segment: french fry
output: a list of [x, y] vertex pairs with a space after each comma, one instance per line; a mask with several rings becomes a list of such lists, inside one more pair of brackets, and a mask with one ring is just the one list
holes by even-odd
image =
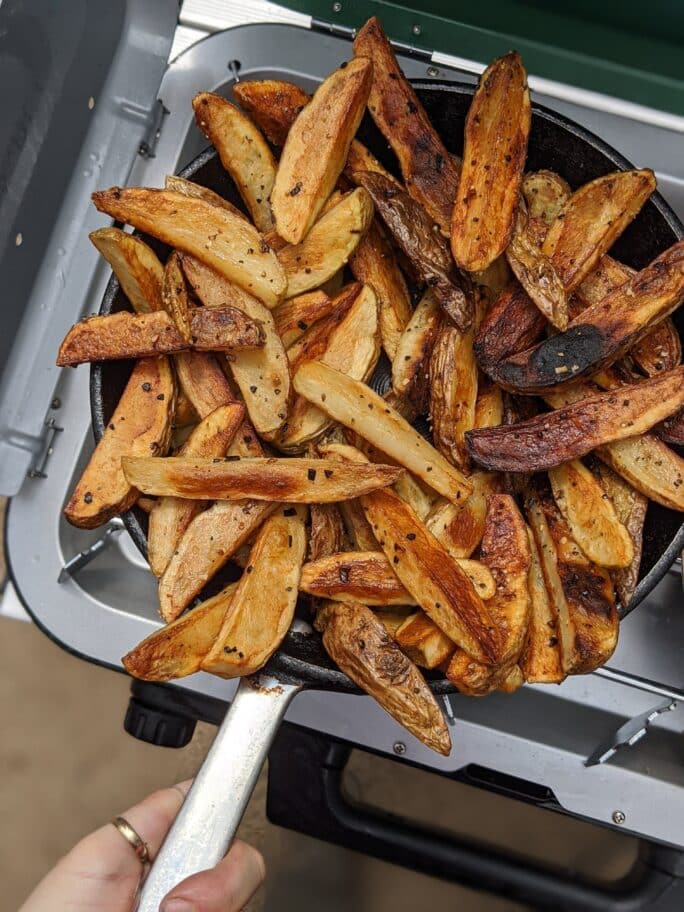
[[237, 108], [219, 95], [205, 92], [196, 95], [192, 101], [197, 125], [216, 149], [223, 166], [232, 178], [252, 217], [253, 222], [262, 233], [270, 231], [274, 226], [269, 202], [276, 175], [276, 163], [271, 150], [258, 129], [251, 120]]
[[201, 664], [203, 670], [228, 678], [251, 674], [262, 668], [277, 649], [284, 638], [294, 617], [299, 579], [306, 546], [305, 520], [306, 508], [299, 507], [291, 509], [278, 509], [264, 524], [258, 534], [250, 555], [250, 562], [237, 586], [217, 638]]
[[[204, 506], [201, 502], [173, 497], [160, 497], [150, 512], [147, 538], [148, 546], [148, 560], [152, 573], [158, 577], [163, 573], [178, 542], [194, 517]], [[243, 420], [244, 408], [238, 403], [232, 403], [219, 408], [203, 419], [191, 433], [180, 452], [182, 456], [223, 457]]]
[[513, 282], [506, 286], [485, 315], [476, 334], [473, 347], [478, 364], [485, 373], [491, 373], [502, 359], [525, 350], [535, 343], [540, 337], [546, 324], [545, 318], [519, 283]]
[[313, 324], [325, 317], [330, 313], [334, 305], [334, 299], [322, 290], [316, 290], [288, 299], [274, 309], [272, 313], [275, 321], [276, 329], [282, 340], [283, 345], [287, 348], [300, 338]]
[[597, 447], [641, 435], [662, 420], [680, 409], [684, 403], [684, 366], [644, 381], [601, 392], [550, 413], [546, 413], [513, 425], [475, 430], [465, 434], [471, 456], [479, 465], [489, 470], [520, 472], [541, 471], [585, 455]]
[[607, 252], [656, 188], [656, 177], [650, 169], [644, 169], [611, 173], [600, 177], [584, 185], [572, 195], [547, 234], [542, 250], [551, 261], [567, 291], [572, 291], [593, 269], [603, 254]]
[[630, 566], [634, 557], [632, 540], [627, 530], [620, 520], [610, 499], [606, 499], [604, 490], [589, 469], [580, 460], [571, 460], [549, 470], [549, 478], [554, 498], [575, 540], [588, 559], [602, 567], [613, 568], [625, 568]]
[[484, 531], [488, 496], [501, 491], [500, 479], [495, 474], [476, 471], [468, 478], [474, 490], [463, 504], [455, 505], [447, 500], [438, 501], [426, 519], [427, 528], [455, 559], [469, 558], [480, 544]]
[[560, 683], [565, 677], [561, 664], [557, 632], [557, 619], [547, 591], [536, 541], [530, 529], [527, 528], [531, 559], [528, 578], [528, 586], [530, 598], [530, 612], [525, 643], [519, 661], [519, 665], [525, 681], [529, 683]]
[[308, 561], [314, 561], [343, 550], [345, 542], [345, 530], [338, 504], [311, 504], [309, 508], [310, 518], [310, 530], [307, 555]]
[[288, 281], [275, 254], [264, 242], [258, 231], [245, 220], [202, 199], [189, 197], [175, 191], [138, 188], [116, 188], [97, 192], [91, 196], [97, 209], [118, 220], [126, 222], [179, 250], [194, 256], [226, 278], [260, 299], [268, 306], [273, 307], [284, 297]]
[[282, 147], [285, 143], [290, 128], [301, 111], [310, 100], [310, 96], [294, 83], [275, 80], [260, 80], [256, 81], [240, 81], [233, 86], [233, 94], [239, 104], [251, 117], [273, 145]]
[[317, 89], [312, 99], [300, 112], [289, 131], [284, 145], [271, 196], [271, 202], [276, 229], [281, 237], [293, 244], [300, 243], [316, 219], [323, 205], [333, 189], [346, 163], [349, 149], [364, 112], [371, 84], [372, 68], [369, 60], [357, 59], [330, 74]]
[[513, 220], [521, 186], [531, 120], [531, 108], [526, 73], [519, 55], [513, 51], [492, 63], [481, 77], [466, 119], [463, 166], [451, 220], [451, 243], [453, 256], [459, 266], [470, 272], [487, 268], [508, 246], [513, 228]]
[[436, 228], [428, 213], [405, 191], [379, 174], [371, 172], [356, 172], [354, 180], [367, 190], [380, 215], [397, 245], [409, 260], [421, 280], [428, 285], [446, 313], [459, 329], [466, 332], [473, 320], [473, 303], [468, 282], [458, 271], [451, 257], [447, 243]]
[[202, 661], [216, 641], [237, 587], [235, 583], [228, 586], [215, 596], [205, 601], [182, 616], [154, 632], [123, 657], [122, 662], [127, 672], [135, 678], [150, 681], [166, 681], [184, 677], [199, 671]]
[[542, 170], [528, 173], [523, 176], [521, 191], [525, 201], [530, 219], [539, 219], [545, 224], [550, 227], [556, 220], [572, 193], [570, 186], [560, 175], [548, 170]]
[[392, 386], [397, 396], [407, 396], [415, 405], [419, 412], [425, 412], [428, 406], [430, 393], [429, 378], [429, 362], [441, 324], [441, 307], [429, 289], [421, 299], [399, 338], [392, 362]]
[[377, 18], [373, 17], [359, 30], [354, 41], [354, 53], [356, 57], [370, 58], [373, 66], [373, 79], [368, 104], [370, 114], [397, 156], [404, 180], [410, 193], [440, 227], [441, 231], [448, 237], [451, 214], [451, 207], [458, 187], [458, 170], [430, 121], [426, 112], [412, 87], [401, 71], [393, 50]]
[[347, 195], [342, 200], [315, 223], [301, 243], [285, 246], [277, 255], [286, 277], [287, 297], [292, 297], [322, 285], [345, 265], [371, 224], [373, 213], [373, 205], [368, 193], [360, 187]]
[[139, 238], [113, 227], [108, 227], [91, 232], [89, 238], [94, 245], [111, 267], [132, 307], [136, 313], [145, 313], [162, 309], [161, 288], [163, 276], [163, 266], [152, 249]]
[[103, 435], [79, 480], [64, 510], [65, 517], [72, 524], [81, 528], [92, 529], [108, 521], [114, 516], [131, 508], [140, 494], [126, 479], [121, 467], [121, 457], [128, 455], [146, 455], [152, 452], [165, 453], [169, 442], [175, 403], [175, 381], [167, 358], [144, 359], [137, 363]]
[[167, 175], [165, 179], [165, 189], [177, 192], [194, 199], [199, 199], [223, 209], [246, 221], [248, 220], [246, 215], [229, 201], [212, 190], [202, 185], [175, 175]]
[[394, 638], [402, 650], [417, 666], [433, 670], [449, 660], [456, 648], [452, 641], [421, 611], [417, 611], [408, 617], [394, 633]]
[[337, 666], [359, 686], [368, 693], [398, 722], [428, 747], [446, 756], [450, 753], [451, 743], [447, 726], [435, 699], [417, 668], [399, 648], [370, 609], [358, 603], [344, 604], [326, 603], [317, 616], [317, 626], [322, 630], [324, 647]]
[[452, 466], [395, 410], [363, 383], [352, 379], [320, 362], [310, 362], [300, 367], [293, 380], [295, 390], [330, 416], [359, 434], [444, 496], [457, 503], [469, 495], [471, 488], [464, 476]]
[[174, 251], [169, 257], [165, 266], [162, 287], [162, 304], [163, 308], [171, 319], [177, 330], [187, 345], [191, 348], [193, 337], [192, 316], [188, 298], [188, 294], [184, 275], [181, 268], [179, 254]]

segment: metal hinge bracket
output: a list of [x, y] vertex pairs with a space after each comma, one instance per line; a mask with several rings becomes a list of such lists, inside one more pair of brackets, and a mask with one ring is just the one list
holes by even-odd
[[46, 470], [47, 464], [54, 451], [54, 446], [57, 435], [64, 430], [62, 427], [57, 426], [55, 418], [48, 418], [45, 423], [42, 435], [40, 448], [34, 465], [27, 472], [29, 478], [39, 478], [43, 479], [47, 477]]
[[147, 130], [140, 143], [138, 151], [141, 156], [148, 158], [154, 158], [164, 118], [169, 112], [161, 99], [157, 99], [149, 113]]

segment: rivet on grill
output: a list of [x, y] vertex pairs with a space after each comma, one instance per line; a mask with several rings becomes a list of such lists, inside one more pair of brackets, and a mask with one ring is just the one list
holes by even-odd
[[418, 24], [414, 24], [412, 28], [412, 31], [413, 35], [417, 36], [421, 35], [422, 31], [422, 27]]
[[612, 815], [612, 819], [614, 823], [619, 825], [625, 823], [626, 816], [623, 811], [618, 809], [614, 811]]
[[340, 2], [334, 2], [332, 6], [332, 9], [334, 13], [338, 13], [342, 11], [342, 3]]
[[400, 755], [405, 754], [406, 750], [406, 745], [400, 741], [396, 741], [393, 745], [393, 750], [395, 754]]
[[427, 69], [427, 74], [428, 76], [433, 78], [438, 76], [439, 74], [439, 70], [437, 67], [433, 66], [429, 66]]

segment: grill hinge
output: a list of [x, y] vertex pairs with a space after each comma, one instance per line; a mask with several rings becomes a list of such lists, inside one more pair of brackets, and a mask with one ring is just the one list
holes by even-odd
[[161, 99], [156, 99], [148, 117], [148, 125], [145, 133], [140, 143], [138, 151], [141, 156], [148, 158], [154, 158], [165, 115], [169, 114], [168, 110]]
[[[328, 21], [312, 18], [311, 23], [312, 30], [321, 32], [349, 40], [353, 40], [356, 34], [357, 29], [347, 26], [333, 23]], [[420, 60], [431, 61], [433, 52], [407, 44], [398, 41], [392, 40], [391, 43], [395, 51], [401, 54]]]
[[[62, 432], [65, 428], [58, 426], [54, 417], [46, 418], [37, 453], [36, 461], [29, 470], [27, 474], [29, 478], [38, 478], [43, 479], [47, 478], [46, 468], [50, 458], [54, 451], [55, 442], [58, 434]], [[52, 408], [59, 408], [59, 404], [58, 400], [53, 400]]]

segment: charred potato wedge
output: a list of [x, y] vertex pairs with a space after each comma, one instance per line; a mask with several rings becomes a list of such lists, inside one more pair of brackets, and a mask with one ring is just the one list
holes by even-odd
[[429, 289], [424, 294], [399, 338], [392, 362], [392, 387], [397, 395], [408, 397], [420, 413], [427, 411], [430, 396], [429, 373], [430, 358], [440, 329], [442, 310], [432, 293]]
[[416, 665], [429, 669], [435, 669], [447, 662], [456, 649], [455, 644], [420, 610], [407, 617], [393, 634], [395, 640], [402, 650]]
[[160, 310], [162, 306], [161, 291], [163, 276], [163, 266], [154, 252], [141, 239], [114, 227], [109, 227], [90, 232], [89, 239], [111, 267], [122, 289], [136, 314]]
[[561, 176], [547, 169], [525, 174], [522, 181], [521, 190], [530, 218], [539, 219], [545, 224], [550, 227], [556, 220], [572, 193], [570, 186]]
[[511, 355], [524, 351], [536, 342], [542, 334], [546, 323], [546, 319], [519, 283], [513, 282], [506, 286], [485, 315], [476, 334], [473, 347], [478, 364], [483, 371], [490, 374], [495, 370], [499, 362]]
[[668, 317], [658, 324], [634, 346], [630, 350], [629, 354], [635, 365], [647, 376], [653, 376], [663, 371], [671, 370], [679, 365], [682, 359], [682, 347], [679, 334], [671, 318]]
[[283, 345], [287, 348], [300, 338], [312, 325], [330, 313], [334, 305], [333, 299], [324, 291], [316, 290], [288, 299], [274, 309], [273, 313], [276, 329], [281, 338]]
[[527, 528], [531, 559], [528, 580], [528, 587], [530, 598], [530, 612], [525, 643], [519, 661], [519, 666], [525, 681], [529, 683], [560, 683], [565, 677], [561, 664], [557, 630], [557, 618], [547, 590], [535, 537]]

